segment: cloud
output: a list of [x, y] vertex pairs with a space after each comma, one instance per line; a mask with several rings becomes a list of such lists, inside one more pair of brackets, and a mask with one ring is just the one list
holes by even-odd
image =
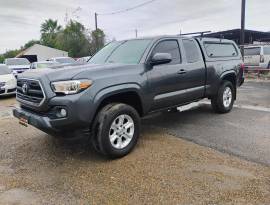
[[[241, 0], [157, 0], [152, 3], [128, 12], [115, 15], [98, 15], [98, 26], [105, 31], [109, 38], [123, 39], [135, 36], [135, 29], [138, 29], [139, 36], [143, 36], [169, 34], [177, 34], [181, 31], [186, 32], [202, 31], [206, 30], [217, 31], [227, 29], [240, 28], [240, 16]], [[30, 39], [37, 39], [41, 36], [39, 32], [41, 23], [46, 19], [51, 18], [56, 19], [62, 24], [64, 24], [65, 14], [68, 13], [68, 18], [74, 18], [83, 23], [86, 27], [94, 29], [94, 13], [96, 12], [100, 14], [125, 9], [145, 2], [147, 0], [61, 0], [56, 1], [54, 0], [0, 0], [0, 23], [1, 27], [0, 32], [0, 53], [8, 49], [18, 48]], [[269, 12], [270, 4], [270, 0], [249, 0], [247, 3], [247, 28], [268, 31], [270, 30]], [[81, 9], [77, 10], [78, 6]]]

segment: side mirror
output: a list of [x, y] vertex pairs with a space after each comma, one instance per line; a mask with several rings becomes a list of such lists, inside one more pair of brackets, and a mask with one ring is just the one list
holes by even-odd
[[157, 53], [152, 57], [151, 61], [151, 65], [157, 65], [169, 63], [172, 61], [172, 55], [169, 53]]

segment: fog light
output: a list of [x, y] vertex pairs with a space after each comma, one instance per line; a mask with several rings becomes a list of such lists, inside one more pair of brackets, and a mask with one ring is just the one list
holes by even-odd
[[62, 118], [67, 116], [67, 112], [66, 109], [62, 108], [61, 109], [60, 108], [56, 114], [56, 116]]

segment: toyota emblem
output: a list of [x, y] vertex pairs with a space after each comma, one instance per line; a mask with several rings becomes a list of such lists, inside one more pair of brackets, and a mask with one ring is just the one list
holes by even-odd
[[28, 86], [25, 82], [22, 86], [22, 90], [23, 94], [27, 94], [28, 90]]

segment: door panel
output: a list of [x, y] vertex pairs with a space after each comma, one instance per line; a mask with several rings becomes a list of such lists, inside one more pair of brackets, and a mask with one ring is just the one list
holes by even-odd
[[[183, 92], [175, 92], [177, 91], [181, 91], [183, 86], [182, 81], [184, 74], [179, 74], [180, 70], [184, 70], [184, 65], [183, 67], [181, 57], [178, 39], [163, 39], [158, 41], [151, 52], [150, 60], [154, 54], [159, 53], [167, 53], [171, 54], [173, 60], [167, 64], [157, 65], [152, 67], [147, 73], [150, 92], [153, 97], [153, 102], [150, 110], [154, 110], [162, 108], [171, 106], [179, 103], [182, 98]], [[166, 95], [170, 93], [170, 95]]]
[[184, 80], [183, 79], [184, 88], [186, 91], [185, 101], [187, 102], [195, 100], [201, 98], [203, 98], [205, 93], [206, 70], [205, 65], [201, 51], [197, 42], [193, 39], [182, 39], [183, 46], [185, 55], [185, 68], [186, 72]]
[[[178, 45], [180, 45], [181, 57], [181, 62], [173, 62], [170, 64], [166, 64], [154, 66], [147, 72], [150, 91], [153, 97], [153, 102], [151, 110], [155, 110], [173, 106], [183, 104], [204, 97], [205, 91], [205, 87], [206, 73], [204, 61], [199, 47], [197, 42], [192, 39], [188, 39], [188, 41], [184, 43], [182, 41], [178, 41]], [[162, 50], [158, 52], [165, 52], [169, 49]]]
[[165, 107], [169, 107], [175, 105], [181, 104], [186, 97], [185, 96], [184, 83], [185, 74], [178, 74], [178, 73], [181, 69], [185, 69], [185, 66], [181, 64], [172, 65], [168, 65], [164, 65], [154, 66], [148, 73], [148, 77], [149, 87], [150, 87], [154, 97], [153, 101], [152, 110], [160, 109]]

